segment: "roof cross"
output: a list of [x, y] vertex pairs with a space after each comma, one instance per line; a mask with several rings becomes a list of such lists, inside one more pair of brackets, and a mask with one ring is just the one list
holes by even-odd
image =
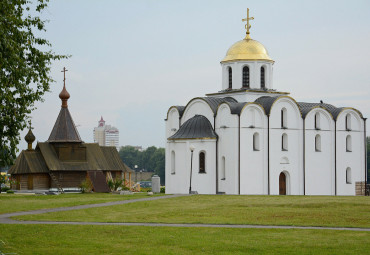
[[64, 67], [62, 71], [60, 72], [64, 72], [64, 81], [63, 79], [64, 83], [64, 87], [65, 85], [65, 79], [66, 81], [65, 75], [66, 71], [69, 71]]
[[249, 30], [251, 27], [250, 23], [249, 25], [249, 20], [254, 20], [254, 17], [249, 17], [249, 8], [247, 8], [247, 18], [242, 19], [242, 22], [245, 22], [246, 20], [247, 24], [245, 25], [246, 31], [247, 29], [246, 35], [247, 33], [246, 38], [246, 39], [250, 39], [250, 35], [248, 34], [250, 34]]

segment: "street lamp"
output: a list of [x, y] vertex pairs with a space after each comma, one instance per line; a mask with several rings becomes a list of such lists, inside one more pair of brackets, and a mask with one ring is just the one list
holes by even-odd
[[191, 144], [189, 147], [189, 148], [191, 152], [191, 162], [190, 181], [189, 190], [189, 194], [191, 194], [191, 189], [192, 173], [192, 166], [193, 156], [193, 152], [195, 149], [194, 145]]

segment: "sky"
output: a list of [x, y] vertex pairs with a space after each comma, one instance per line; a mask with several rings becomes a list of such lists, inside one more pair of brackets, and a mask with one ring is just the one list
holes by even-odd
[[[370, 117], [370, 1], [355, 0], [351, 1], [325, 0], [295, 1], [282, 0], [278, 1], [195, 0], [177, 1], [156, 0], [116, 1], [78, 0], [57, 0], [51, 2], [46, 10], [42, 12], [41, 18], [49, 20], [45, 32], [40, 35], [49, 40], [55, 53], [73, 55], [70, 59], [53, 62], [51, 74], [56, 82], [51, 85], [51, 91], [45, 94], [43, 102], [35, 103], [37, 108], [31, 115], [36, 140], [42, 142], [47, 140], [60, 110], [61, 102], [58, 96], [63, 87], [63, 67], [67, 67], [66, 86], [71, 96], [68, 102], [69, 109], [83, 141], [93, 143], [93, 130], [101, 116], [109, 124], [118, 128], [120, 132], [120, 146], [129, 145], [148, 147], [153, 145], [159, 147], [165, 147], [165, 119], [168, 108], [173, 105], [185, 105], [190, 99], [221, 90], [221, 68], [220, 63], [230, 46], [245, 37], [244, 23], [240, 20], [246, 17], [248, 7], [254, 19], [251, 23], [251, 37], [264, 45], [274, 61], [273, 88], [279, 91], [289, 92], [297, 101], [312, 102], [322, 101], [337, 106], [349, 106], [360, 110], [365, 117]], [[24, 130], [21, 134], [20, 151], [28, 146], [23, 138], [28, 130]], [[369, 123], [366, 133], [370, 134]]]

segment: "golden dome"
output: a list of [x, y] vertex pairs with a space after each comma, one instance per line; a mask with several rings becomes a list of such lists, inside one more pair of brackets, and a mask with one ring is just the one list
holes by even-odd
[[270, 57], [265, 47], [259, 42], [250, 38], [248, 35], [246, 38], [237, 42], [230, 47], [225, 57], [221, 62], [225, 62], [241, 60], [263, 60], [267, 61], [274, 62]]

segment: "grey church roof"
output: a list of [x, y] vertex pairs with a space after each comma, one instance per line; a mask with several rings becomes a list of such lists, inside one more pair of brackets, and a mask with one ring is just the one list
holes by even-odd
[[279, 97], [280, 96], [272, 97], [267, 96], [263, 96], [256, 99], [255, 102], [259, 104], [264, 108], [267, 115], [271, 114], [270, 113], [271, 108], [273, 104]]
[[243, 102], [239, 103], [229, 103], [230, 108], [231, 112], [231, 114], [236, 114], [240, 115], [241, 112], [243, 108], [247, 103], [248, 105], [248, 102]]
[[339, 113], [345, 108], [341, 107], [339, 108], [334, 106], [330, 104], [322, 103], [314, 103], [298, 102], [298, 104], [300, 108], [302, 113], [302, 117], [305, 118], [310, 111], [314, 108], [320, 107], [321, 108], [325, 109], [329, 112], [330, 112], [334, 119], [335, 120], [336, 120]]
[[183, 124], [175, 134], [168, 138], [168, 140], [185, 139], [202, 139], [206, 138], [211, 139], [216, 139], [217, 135], [213, 129], [212, 125], [211, 124], [207, 118], [201, 115], [195, 115], [195, 116], [188, 120], [184, 123]]
[[210, 107], [214, 114], [218, 113], [217, 112], [218, 106], [222, 103], [228, 102], [229, 103], [234, 103], [238, 102], [237, 100], [231, 97], [225, 97], [221, 98], [215, 97], [196, 97], [198, 98], [193, 98], [193, 99], [189, 101], [188, 106], [193, 100], [200, 99], [206, 101], [206, 102]]

